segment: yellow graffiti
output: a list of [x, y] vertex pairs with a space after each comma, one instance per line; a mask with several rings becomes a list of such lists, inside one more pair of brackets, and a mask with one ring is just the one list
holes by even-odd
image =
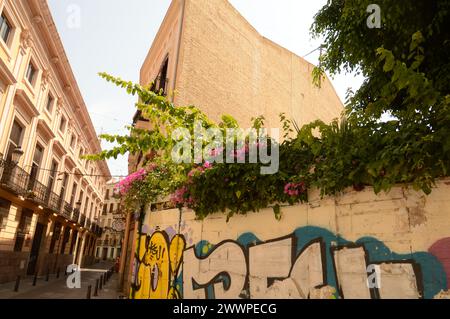
[[165, 232], [156, 231], [149, 238], [146, 234], [140, 237], [140, 248], [137, 255], [139, 264], [135, 284], [135, 299], [181, 299], [179, 287], [175, 286], [175, 281], [178, 275], [182, 260], [183, 252], [186, 245], [183, 235], [175, 235], [169, 243], [169, 238]]

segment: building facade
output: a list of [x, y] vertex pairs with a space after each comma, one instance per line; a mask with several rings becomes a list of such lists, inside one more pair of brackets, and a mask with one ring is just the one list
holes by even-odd
[[[312, 73], [314, 66], [307, 61], [259, 34], [239, 12], [226, 0], [173, 0], [156, 36], [140, 71], [140, 83], [145, 86], [152, 82], [156, 91], [163, 90], [176, 105], [196, 105], [212, 119], [218, 122], [223, 114], [229, 114], [235, 117], [243, 128], [249, 128], [253, 118], [263, 114], [267, 128], [281, 128], [279, 115], [284, 112], [288, 119], [295, 120], [300, 126], [318, 119], [328, 122], [340, 116], [343, 106], [330, 81], [325, 77], [320, 89], [313, 84]], [[130, 157], [130, 170], [134, 171], [145, 158], [141, 153]], [[148, 126], [137, 113], [133, 122], [141, 128]]]
[[120, 257], [125, 225], [125, 213], [119, 197], [115, 196], [114, 189], [116, 182], [112, 181], [107, 184], [102, 213], [100, 217], [100, 225], [103, 230], [101, 237], [97, 240], [96, 251], [96, 258], [100, 260], [108, 260], [113, 261]]
[[63, 271], [68, 264], [76, 263], [84, 266], [94, 261], [95, 243], [101, 233], [98, 218], [101, 214], [106, 183], [111, 178], [106, 162], [90, 162], [81, 158], [83, 154], [99, 153], [101, 149], [99, 141], [73, 74], [46, 0], [0, 0], [0, 218], [0, 283], [12, 280], [18, 275]]

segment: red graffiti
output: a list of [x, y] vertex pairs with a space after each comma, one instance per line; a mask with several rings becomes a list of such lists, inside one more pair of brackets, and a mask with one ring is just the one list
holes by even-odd
[[447, 277], [447, 289], [450, 289], [450, 237], [439, 240], [439, 241], [436, 242], [430, 247], [429, 252], [433, 255], [439, 260], [443, 267], [446, 273]]

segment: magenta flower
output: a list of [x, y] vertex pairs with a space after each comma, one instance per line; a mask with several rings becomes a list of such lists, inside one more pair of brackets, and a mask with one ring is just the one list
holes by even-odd
[[212, 164], [208, 161], [206, 161], [203, 166], [203, 168], [207, 169], [211, 169], [212, 168]]
[[131, 174], [125, 178], [120, 181], [115, 187], [118, 193], [122, 195], [126, 195], [131, 188], [135, 182], [137, 182], [141, 181], [145, 179], [147, 175], [147, 171], [146, 170], [142, 168], [136, 172]]
[[295, 197], [300, 195], [301, 194], [305, 193], [306, 189], [304, 181], [299, 183], [289, 183], [285, 185], [284, 189], [284, 193], [292, 197]]

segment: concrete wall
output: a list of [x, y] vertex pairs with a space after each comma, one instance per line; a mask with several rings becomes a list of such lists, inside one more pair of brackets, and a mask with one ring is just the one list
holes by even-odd
[[147, 213], [140, 242], [135, 240], [139, 259], [134, 261], [132, 276], [137, 298], [362, 298], [432, 298], [442, 291], [450, 288], [450, 178], [438, 182], [432, 194], [428, 196], [400, 186], [394, 187], [390, 192], [377, 195], [369, 188], [361, 192], [347, 191], [339, 196], [320, 199], [317, 191], [310, 191], [308, 204], [283, 207], [281, 221], [275, 220], [272, 209], [233, 218], [227, 223], [224, 214], [215, 214], [202, 221], [195, 220], [194, 212], [183, 210], [180, 225], [178, 210]]

